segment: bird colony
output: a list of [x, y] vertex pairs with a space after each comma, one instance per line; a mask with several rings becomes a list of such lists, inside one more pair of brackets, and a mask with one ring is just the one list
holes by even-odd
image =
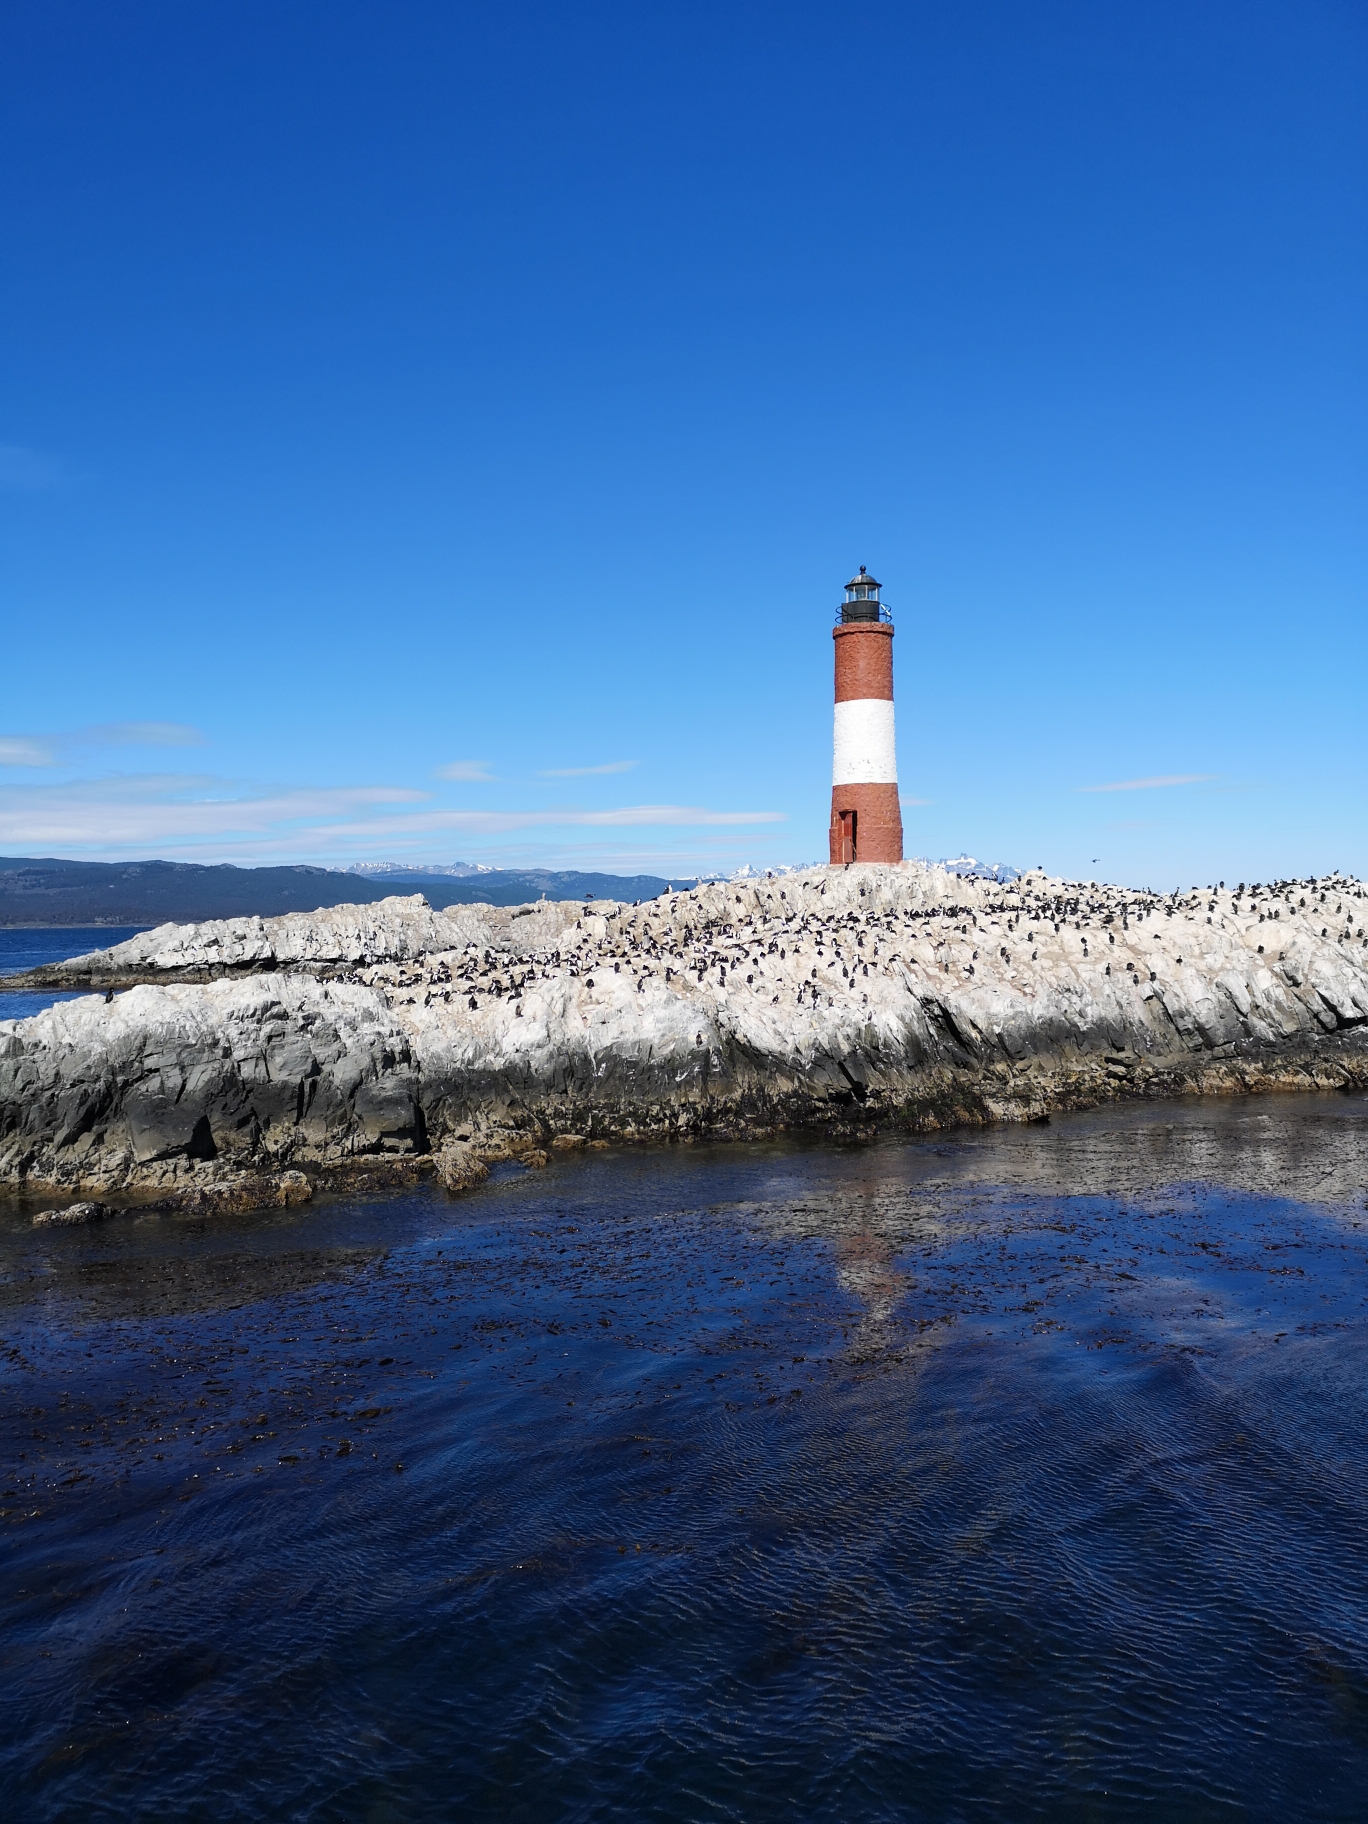
[[1006, 885], [911, 863], [833, 868], [701, 887], [635, 906], [605, 902], [432, 910], [420, 896], [275, 918], [167, 926], [28, 978], [28, 984], [92, 990], [28, 1020], [0, 1023], [0, 1183], [28, 1197], [78, 1199], [86, 1212], [141, 1199], [192, 1207], [305, 1198], [318, 1181], [434, 1173], [452, 1189], [476, 1182], [496, 1159], [542, 1164], [552, 1149], [654, 1138], [742, 1138], [806, 1125], [849, 1136], [998, 1120], [1030, 1120], [1119, 1097], [1368, 1085], [1368, 905], [1362, 883], [1340, 876], [1159, 894], [1028, 874]]

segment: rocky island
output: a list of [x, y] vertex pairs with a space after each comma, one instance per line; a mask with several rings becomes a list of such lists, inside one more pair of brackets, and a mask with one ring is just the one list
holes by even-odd
[[89, 1216], [128, 1202], [207, 1208], [305, 1199], [318, 1182], [388, 1181], [429, 1172], [454, 1190], [478, 1181], [498, 1158], [543, 1164], [550, 1149], [622, 1141], [763, 1136], [802, 1126], [844, 1136], [1035, 1118], [1115, 1098], [1311, 1087], [1368, 1088], [1368, 942], [1363, 884], [1342, 876], [1165, 895], [1028, 874], [1004, 885], [913, 862], [833, 868], [701, 887], [636, 905], [599, 901], [431, 908], [421, 895], [310, 913], [163, 927], [9, 984], [92, 991], [24, 1021], [0, 1022], [0, 1187]]

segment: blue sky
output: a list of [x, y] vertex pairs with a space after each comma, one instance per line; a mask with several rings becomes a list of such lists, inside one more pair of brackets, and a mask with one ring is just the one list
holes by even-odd
[[4, 287], [0, 302], [0, 853], [242, 860], [458, 859], [675, 872], [821, 858], [830, 796], [831, 614], [846, 576], [867, 563], [895, 609], [900, 776], [908, 853], [976, 855], [1156, 886], [1368, 865], [1365, 738], [1365, 206], [1368, 188], [1368, 14], [1343, 0], [781, 5], [124, 4], [41, 2], [6, 9], [0, 70]]

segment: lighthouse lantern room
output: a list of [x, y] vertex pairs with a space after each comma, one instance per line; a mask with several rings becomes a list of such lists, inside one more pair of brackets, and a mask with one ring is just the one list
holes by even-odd
[[896, 767], [892, 666], [893, 626], [890, 611], [880, 598], [881, 585], [862, 568], [847, 584], [833, 633], [835, 645], [835, 697], [830, 855], [832, 864], [902, 861], [902, 833]]

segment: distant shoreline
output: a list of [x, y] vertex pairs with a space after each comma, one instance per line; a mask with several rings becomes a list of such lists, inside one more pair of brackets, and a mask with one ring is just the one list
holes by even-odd
[[152, 860], [112, 863], [75, 861], [57, 857], [0, 856], [0, 930], [143, 928], [323, 912], [340, 901], [373, 906], [388, 898], [423, 893], [435, 910], [476, 903], [508, 907], [547, 900], [576, 901], [587, 898], [640, 902], [694, 886], [695, 880], [574, 870], [500, 869], [452, 874], [395, 866], [356, 872], [299, 864], [253, 867]]
[[13, 930], [102, 930], [135, 927], [141, 932], [157, 928], [153, 922], [146, 920], [127, 920], [111, 918], [92, 920], [48, 920], [0, 921], [0, 931]]

